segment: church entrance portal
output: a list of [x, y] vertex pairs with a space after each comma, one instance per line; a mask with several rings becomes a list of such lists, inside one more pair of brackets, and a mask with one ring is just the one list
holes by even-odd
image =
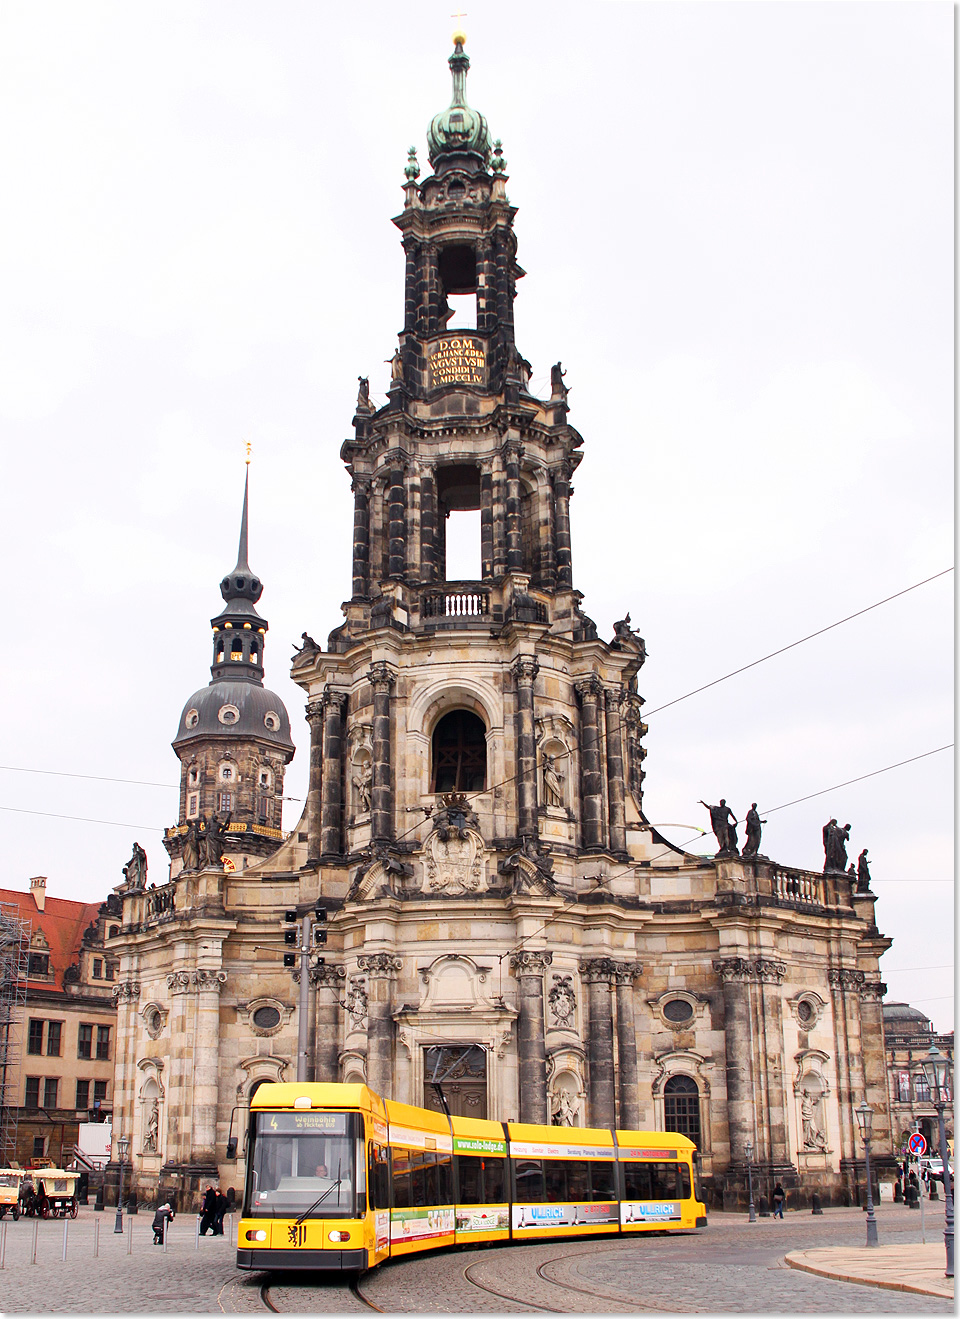
[[443, 1108], [434, 1083], [441, 1084], [451, 1115], [487, 1118], [486, 1053], [480, 1046], [432, 1046], [424, 1049], [424, 1107], [442, 1113]]

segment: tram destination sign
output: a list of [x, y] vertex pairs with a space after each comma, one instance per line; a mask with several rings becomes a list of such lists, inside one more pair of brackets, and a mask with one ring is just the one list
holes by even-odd
[[259, 1114], [261, 1134], [333, 1134], [345, 1135], [347, 1130], [347, 1115], [343, 1113], [315, 1112], [268, 1112]]
[[453, 384], [465, 384], [480, 386], [486, 385], [486, 358], [483, 340], [478, 337], [466, 335], [457, 335], [435, 341], [429, 349], [430, 388], [434, 389]]

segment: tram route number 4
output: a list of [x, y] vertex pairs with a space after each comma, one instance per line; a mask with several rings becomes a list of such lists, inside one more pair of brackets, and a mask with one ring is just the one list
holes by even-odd
[[925, 1153], [927, 1146], [925, 1138], [921, 1132], [913, 1132], [909, 1138], [908, 1143], [908, 1149], [911, 1154], [916, 1157], [920, 1157]]

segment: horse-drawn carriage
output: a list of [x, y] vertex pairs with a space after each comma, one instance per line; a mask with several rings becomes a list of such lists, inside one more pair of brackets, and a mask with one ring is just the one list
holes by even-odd
[[17, 1169], [0, 1169], [0, 1220], [4, 1217], [9, 1209], [14, 1220], [18, 1220], [21, 1212], [20, 1197], [21, 1180], [23, 1176], [22, 1171]]
[[43, 1168], [24, 1174], [20, 1194], [21, 1213], [42, 1218], [58, 1217], [77, 1217], [79, 1204], [77, 1194], [77, 1185], [80, 1173], [61, 1169]]

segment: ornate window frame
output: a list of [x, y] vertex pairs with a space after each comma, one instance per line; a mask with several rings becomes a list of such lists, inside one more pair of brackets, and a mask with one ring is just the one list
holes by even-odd
[[[170, 1010], [162, 1004], [151, 1000], [138, 1010], [143, 1022], [144, 1030], [151, 1040], [155, 1040], [159, 1038], [166, 1026]], [[157, 1012], [161, 1018], [159, 1026], [152, 1025], [151, 1018]]]
[[[668, 1050], [655, 1055], [654, 1059], [658, 1072], [651, 1085], [654, 1113], [654, 1130], [665, 1131], [664, 1096], [664, 1085], [674, 1075], [686, 1075], [696, 1082], [700, 1093], [700, 1119], [702, 1146], [700, 1152], [705, 1174], [711, 1173], [712, 1155], [712, 1107], [710, 1103], [711, 1089], [710, 1072], [713, 1060], [692, 1050]], [[670, 991], [665, 997], [676, 996], [676, 991]]]
[[[293, 1014], [293, 1007], [271, 996], [259, 996], [243, 1003], [237, 1003], [237, 1013], [239, 1021], [254, 1035], [262, 1038], [275, 1036], [283, 1030]], [[265, 1028], [257, 1025], [254, 1020], [255, 1011], [263, 1007], [272, 1007], [279, 1011], [280, 1019], [274, 1027]]]
[[[670, 988], [654, 998], [648, 998], [647, 1003], [656, 1019], [664, 1029], [674, 1032], [696, 1029], [709, 1007], [709, 999], [704, 995], [682, 988]], [[682, 1022], [675, 1022], [664, 1015], [664, 1008], [667, 1003], [678, 999], [687, 1003], [691, 1008], [691, 1016]]]
[[[828, 1004], [819, 994], [812, 990], [806, 989], [786, 1000], [789, 1009], [800, 1030], [808, 1033], [816, 1028]], [[813, 1015], [808, 1022], [801, 1021], [800, 1010], [802, 1004], [808, 1004], [812, 1009]]]

